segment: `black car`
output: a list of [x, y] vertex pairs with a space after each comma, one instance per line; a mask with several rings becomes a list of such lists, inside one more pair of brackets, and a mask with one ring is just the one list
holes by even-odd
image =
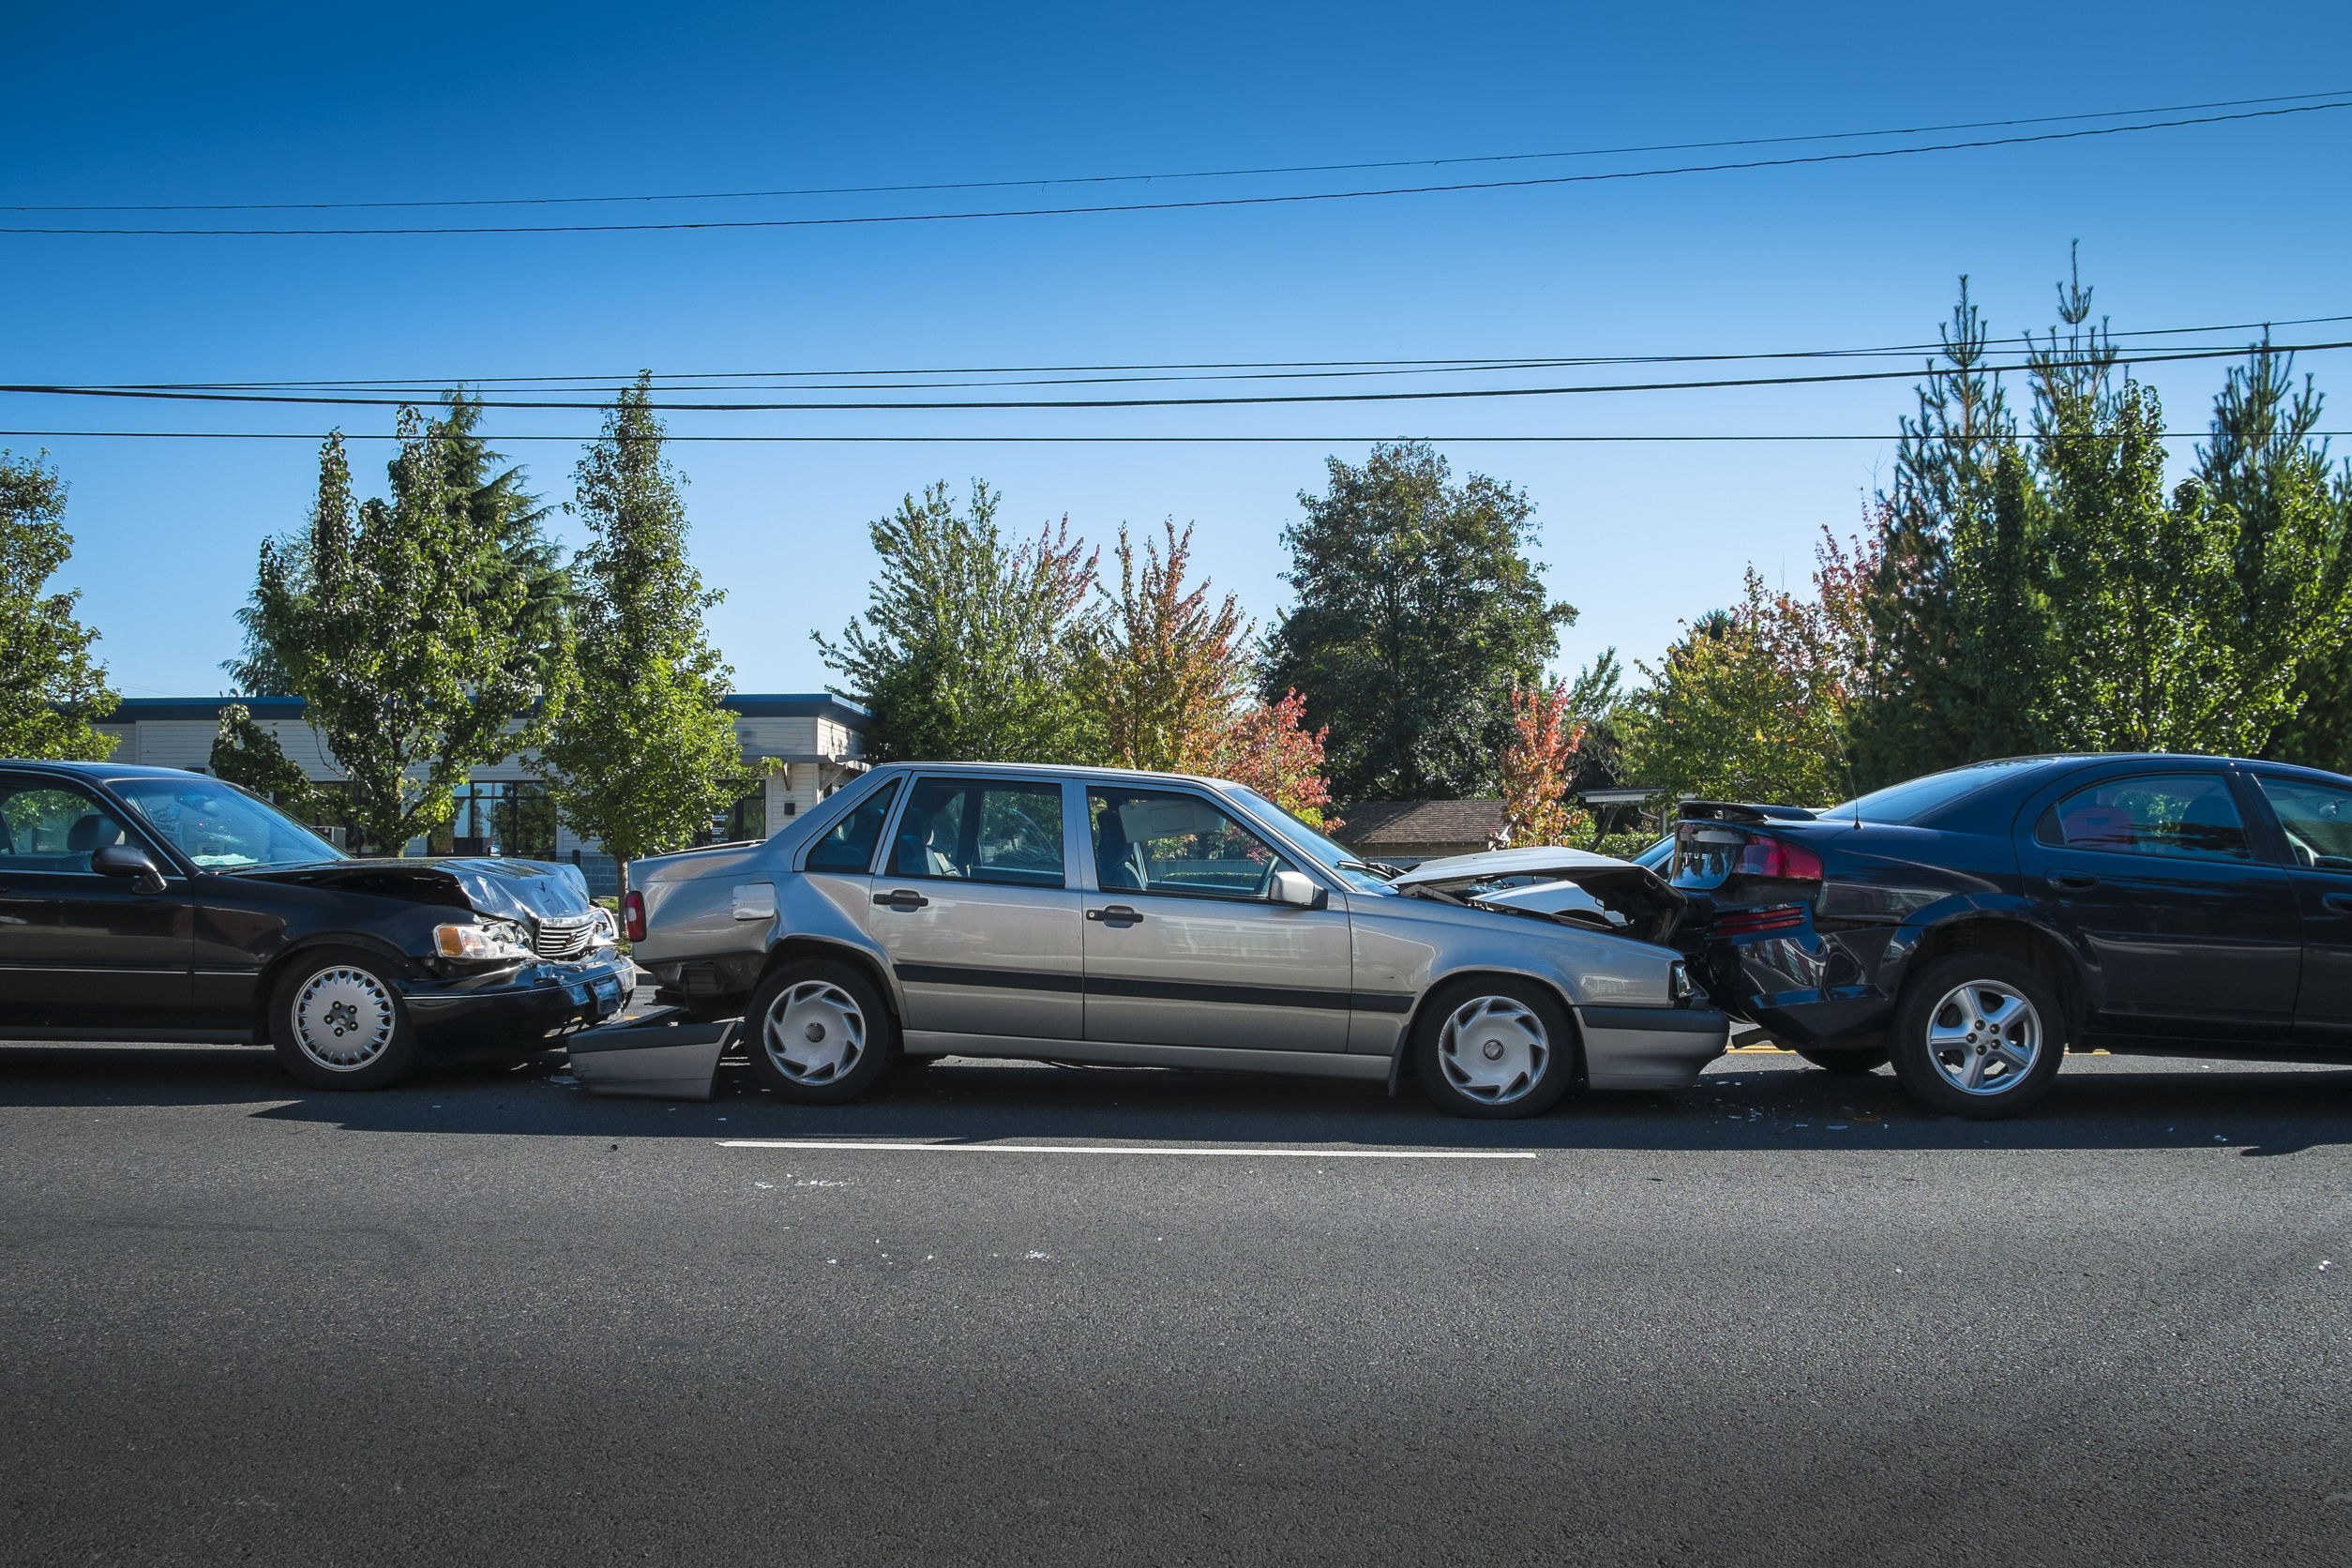
[[2352, 777], [2279, 764], [2182, 754], [2043, 756], [1987, 762], [1919, 778], [1819, 812], [1789, 807], [1686, 802], [1676, 835], [1671, 879], [1694, 901], [1676, 936], [1721, 1004], [1825, 1068], [1864, 1073], [1890, 1059], [1907, 1091], [1935, 1108], [1975, 1118], [2013, 1113], [2044, 1093], [2068, 1048], [2329, 1062], [2352, 1061]]
[[528, 1053], [555, 1030], [617, 1012], [633, 972], [617, 951], [611, 915], [591, 902], [576, 867], [506, 859], [354, 859], [257, 797], [212, 776], [163, 768], [0, 761], [0, 1039], [270, 1042], [292, 1076], [317, 1088], [376, 1089], [407, 1075], [424, 1054]]

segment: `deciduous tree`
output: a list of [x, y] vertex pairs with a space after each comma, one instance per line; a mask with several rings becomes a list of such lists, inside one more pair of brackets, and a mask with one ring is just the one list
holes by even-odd
[[1536, 689], [1515, 689], [1512, 695], [1514, 738], [1501, 757], [1500, 772], [1504, 821], [1493, 848], [1561, 845], [1591, 831], [1590, 819], [1574, 806], [1568, 795], [1584, 728], [1575, 720], [1576, 692], [1557, 680]]
[[1494, 790], [1499, 756], [1512, 736], [1511, 691], [1535, 681], [1576, 611], [1550, 598], [1529, 550], [1534, 541], [1533, 507], [1522, 491], [1480, 475], [1454, 485], [1446, 460], [1425, 444], [1378, 446], [1361, 468], [1331, 459], [1326, 494], [1299, 496], [1306, 516], [1282, 535], [1294, 559], [1287, 578], [1298, 597], [1270, 636], [1259, 684], [1265, 697], [1296, 689], [1305, 696], [1308, 721], [1330, 731], [1331, 785], [1341, 798], [1469, 797]]
[[1187, 584], [1192, 528], [1178, 530], [1171, 520], [1165, 524], [1165, 549], [1146, 538], [1140, 561], [1124, 526], [1114, 550], [1119, 565], [1118, 590], [1099, 589], [1103, 601], [1085, 671], [1099, 761], [1107, 765], [1172, 772], [1199, 772], [1211, 767], [1231, 731], [1236, 704], [1248, 686], [1248, 626], [1232, 594], [1215, 601], [1209, 583]]
[[339, 434], [324, 445], [313, 518], [303, 534], [264, 545], [255, 592], [242, 617], [249, 636], [246, 656], [230, 667], [244, 682], [297, 694], [345, 776], [344, 809], [366, 845], [391, 854], [451, 818], [453, 788], [475, 767], [541, 744], [569, 687], [569, 645], [561, 577], [538, 528], [536, 501], [521, 492], [517, 471], [487, 472], [495, 460], [475, 435], [479, 405], [452, 393], [438, 419], [402, 409], [387, 498], [356, 502]]
[[0, 756], [49, 760], [104, 760], [117, 742], [93, 726], [115, 708], [118, 700], [91, 651], [99, 635], [77, 621], [78, 591], [53, 592], [49, 582], [70, 557], [73, 541], [62, 524], [68, 489], [44, 458], [19, 460], [0, 449]]
[[841, 691], [872, 712], [868, 748], [881, 760], [972, 760], [1065, 762], [1090, 752], [1089, 712], [1078, 679], [1095, 638], [1085, 608], [1096, 579], [1097, 556], [1068, 534], [1066, 520], [1025, 545], [1008, 542], [995, 520], [1000, 498], [975, 480], [968, 511], [957, 514], [943, 481], [903, 500], [897, 513], [871, 525], [870, 537], [881, 563], [866, 611], [835, 641], [815, 635], [822, 656], [846, 682]]
[[572, 562], [575, 689], [538, 753], [535, 768], [565, 822], [623, 863], [686, 846], [740, 794], [746, 771], [732, 716], [722, 705], [733, 673], [708, 641], [702, 615], [724, 596], [707, 589], [686, 557], [687, 522], [677, 475], [663, 454], [664, 428], [650, 408], [651, 373], [644, 373], [606, 415], [603, 434], [576, 467], [576, 507], [592, 536]]
[[1304, 729], [1304, 697], [1293, 690], [1274, 702], [1248, 704], [1230, 722], [1206, 771], [1250, 788], [1304, 821], [1328, 831], [1343, 823], [1326, 813], [1332, 798], [1324, 775], [1326, 731]]

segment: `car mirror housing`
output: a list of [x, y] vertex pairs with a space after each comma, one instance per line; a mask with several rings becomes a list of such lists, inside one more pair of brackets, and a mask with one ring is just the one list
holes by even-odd
[[1282, 905], [1308, 909], [1319, 909], [1327, 906], [1329, 894], [1303, 872], [1288, 869], [1274, 872], [1270, 893], [1271, 901]]
[[143, 849], [130, 844], [115, 844], [96, 850], [92, 858], [92, 869], [102, 876], [133, 878], [136, 890], [143, 893], [161, 892], [166, 885], [162, 872], [149, 853]]

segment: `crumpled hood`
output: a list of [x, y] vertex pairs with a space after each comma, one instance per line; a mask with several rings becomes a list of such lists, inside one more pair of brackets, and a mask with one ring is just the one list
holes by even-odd
[[1662, 944], [1680, 920], [1688, 899], [1647, 867], [1560, 845], [1495, 851], [1426, 862], [1394, 878], [1390, 884], [1401, 893], [1521, 916], [1536, 916]]
[[504, 857], [353, 859], [262, 874], [276, 880], [472, 911], [490, 918], [536, 922], [588, 914], [594, 908], [580, 868], [567, 865]]

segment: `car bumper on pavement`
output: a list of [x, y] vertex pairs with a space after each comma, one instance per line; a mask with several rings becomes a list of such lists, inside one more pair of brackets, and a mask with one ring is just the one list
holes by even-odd
[[1729, 1020], [1723, 1013], [1708, 1008], [1585, 1007], [1577, 1010], [1589, 1087], [1595, 1089], [1661, 1090], [1689, 1088], [1707, 1064], [1724, 1053], [1728, 1045]]
[[570, 1023], [594, 1023], [618, 1013], [633, 987], [633, 966], [628, 959], [616, 955], [580, 962], [540, 962], [481, 975], [410, 984], [403, 1000], [426, 1042], [447, 1046], [540, 1034]]

